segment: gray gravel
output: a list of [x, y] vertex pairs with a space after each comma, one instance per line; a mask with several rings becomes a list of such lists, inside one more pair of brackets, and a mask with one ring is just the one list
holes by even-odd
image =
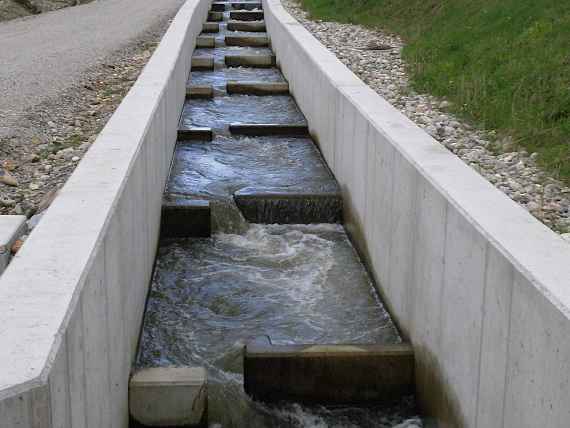
[[[146, 0], [140, 0], [137, 4], [130, 0], [104, 0], [90, 4], [0, 24], [0, 87], [5, 95], [0, 100], [0, 214], [23, 214], [30, 216], [46, 208], [53, 199], [55, 193], [65, 182], [140, 73], [182, 2], [181, 0], [167, 0], [160, 3], [160, 7]], [[85, 27], [75, 19], [78, 12]], [[38, 46], [34, 40], [42, 40]], [[57, 23], [50, 29], [51, 22]], [[25, 50], [26, 43], [32, 44]]]
[[173, 16], [183, 2], [182, 0], [100, 0], [87, 4], [6, 22], [0, 24], [0, 116], [0, 139], [18, 131], [20, 120], [26, 110], [57, 95], [66, 88], [78, 84], [84, 71], [102, 62], [104, 58], [135, 40], [159, 22]]
[[[344, 63], [367, 84], [399, 110], [507, 195], [550, 228], [559, 233], [570, 233], [570, 188], [561, 183], [537, 166], [538, 154], [519, 149], [509, 138], [497, 139], [492, 131], [483, 132], [458, 119], [447, 111], [451, 104], [447, 101], [423, 94], [417, 94], [411, 89], [404, 61], [401, 56], [403, 42], [397, 36], [355, 25], [312, 20], [294, 0], [282, 0], [283, 6]], [[564, 238], [570, 240], [570, 235], [564, 234]]]

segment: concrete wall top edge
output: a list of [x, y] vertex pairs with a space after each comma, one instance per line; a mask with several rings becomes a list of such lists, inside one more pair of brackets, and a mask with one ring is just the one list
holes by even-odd
[[555, 233], [536, 219], [524, 209], [505, 195], [456, 156], [450, 152], [370, 88], [345, 66], [302, 26], [288, 25], [293, 21], [297, 22], [282, 6], [280, 0], [264, 0], [264, 6], [283, 26], [276, 29], [269, 27], [270, 31], [286, 31], [288, 37], [298, 41], [303, 51], [302, 55], [313, 63], [333, 86], [365, 117], [373, 128], [405, 157], [429, 183], [445, 197], [449, 204], [462, 213], [488, 242], [499, 250], [523, 276], [527, 279], [570, 321], [570, 246]]
[[208, 0], [188, 0], [179, 11], [155, 52], [133, 86], [29, 238], [0, 279], [0, 366], [2, 370], [0, 378], [0, 398], [10, 396], [36, 384], [44, 382], [70, 315], [73, 310], [93, 257], [97, 252], [138, 153], [145, 139], [149, 137], [149, 124], [163, 100], [168, 82], [172, 78], [178, 58], [188, 36], [191, 22], [197, 8]]

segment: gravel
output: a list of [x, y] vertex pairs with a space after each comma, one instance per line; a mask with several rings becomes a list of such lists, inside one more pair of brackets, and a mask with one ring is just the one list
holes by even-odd
[[497, 139], [493, 131], [482, 131], [446, 112], [452, 103], [424, 94], [413, 92], [401, 53], [404, 44], [399, 37], [379, 30], [372, 30], [357, 25], [311, 20], [299, 4], [291, 0], [282, 0], [284, 7], [349, 68], [374, 90], [424, 130], [535, 217], [557, 233], [570, 233], [570, 188], [558, 181], [537, 165], [538, 154], [518, 149], [510, 138]]
[[[168, 26], [170, 17], [163, 17], [128, 44], [98, 60], [98, 64], [81, 71], [80, 79], [76, 76], [69, 86], [52, 98], [49, 88], [40, 88], [43, 95], [38, 103], [26, 102], [30, 106], [15, 114], [16, 121], [0, 116], [0, 125], [4, 127], [4, 132], [0, 134], [0, 214], [23, 214], [31, 217], [45, 209], [53, 199], [55, 192], [64, 184], [130, 88], [147, 62]], [[58, 71], [45, 70], [50, 74]]]

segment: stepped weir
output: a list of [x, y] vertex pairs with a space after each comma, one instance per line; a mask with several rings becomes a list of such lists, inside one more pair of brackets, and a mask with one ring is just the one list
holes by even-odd
[[[413, 351], [403, 341], [385, 309], [369, 275], [342, 225], [343, 204], [340, 187], [309, 133], [308, 123], [289, 92], [287, 82], [277, 67], [263, 19], [262, 3], [227, 2], [213, 4], [194, 54], [172, 167], [164, 195], [161, 241], [142, 330], [136, 373], [131, 382], [131, 409], [132, 422], [142, 426], [199, 425], [238, 427], [395, 426], [416, 416], [413, 394]], [[198, 378], [184, 390], [161, 379], [185, 366]], [[169, 390], [176, 389], [189, 400], [186, 410], [175, 410]], [[148, 377], [156, 376], [156, 390], [164, 389], [162, 398], [150, 392]]]

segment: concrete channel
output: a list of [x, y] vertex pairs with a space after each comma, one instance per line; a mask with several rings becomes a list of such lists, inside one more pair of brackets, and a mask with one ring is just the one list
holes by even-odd
[[[213, 4], [208, 19], [217, 23], [220, 31], [207, 33], [215, 41], [195, 50], [173, 161], [164, 197], [161, 240], [144, 322], [135, 375], [131, 381], [130, 411], [133, 422], [143, 426], [204, 425], [227, 427], [312, 426], [346, 423], [361, 427], [376, 419], [375, 426], [394, 426], [416, 416], [413, 398], [414, 363], [412, 346], [404, 344], [381, 303], [371, 279], [341, 225], [343, 206], [340, 188], [309, 133], [307, 122], [288, 90], [288, 84], [276, 66], [267, 33], [228, 30], [228, 23], [264, 25], [261, 4], [249, 3], [250, 10], [237, 10], [233, 3]], [[205, 370], [185, 385], [169, 381], [169, 370], [180, 370]], [[284, 345], [256, 346], [263, 335]], [[188, 398], [186, 408], [173, 399], [173, 389]]]
[[[434, 423], [442, 427], [568, 427], [570, 403], [570, 251], [568, 245], [428, 136], [360, 81], [283, 9], [279, 0], [236, 2], [186, 1], [141, 76], [0, 279], [0, 427], [115, 427], [165, 425], [304, 426], [392, 426], [419, 413], [425, 426]], [[1, 243], [8, 246], [23, 219], [13, 219]]]

